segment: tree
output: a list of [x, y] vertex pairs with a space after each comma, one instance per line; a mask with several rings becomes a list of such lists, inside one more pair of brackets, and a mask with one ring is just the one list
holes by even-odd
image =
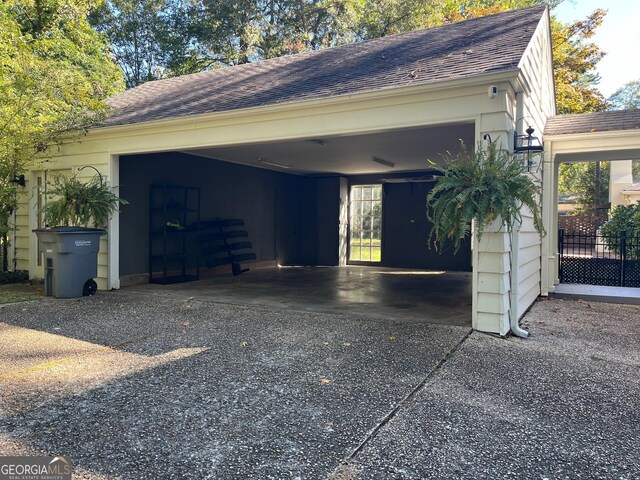
[[554, 66], [557, 110], [559, 114], [574, 113], [583, 113], [603, 110], [607, 103], [601, 93], [597, 90], [598, 76], [594, 71], [598, 62], [603, 58], [604, 54], [596, 44], [589, 42], [595, 33], [596, 28], [601, 25], [606, 15], [605, 10], [597, 9], [584, 20], [578, 21], [568, 25], [563, 25], [556, 21], [552, 22], [553, 65]]
[[109, 39], [112, 53], [122, 69], [128, 87], [134, 87], [146, 81], [162, 78], [173, 64], [187, 62], [191, 43], [190, 30], [190, 11], [187, 3], [179, 0], [107, 0], [91, 12], [89, 20], [94, 28]]
[[640, 80], [636, 80], [627, 83], [608, 98], [609, 110], [625, 110], [640, 109]]
[[599, 214], [604, 206], [608, 203], [609, 193], [609, 162], [582, 162], [578, 163], [564, 163], [559, 166], [559, 193], [566, 194], [575, 194], [578, 206], [573, 214], [580, 215], [593, 216]]
[[[196, 72], [307, 51], [429, 27], [544, 3], [553, 7], [563, 0], [526, 0], [198, 0], [109, 0], [91, 18], [92, 24], [109, 38], [113, 52], [126, 75], [128, 86], [134, 86], [148, 80]], [[602, 10], [597, 10], [586, 19], [565, 25], [553, 20], [552, 30], [558, 111], [562, 113], [576, 113], [604, 109], [605, 101], [596, 88], [599, 79], [593, 70], [603, 53], [589, 40], [606, 13]]]
[[63, 141], [70, 131], [81, 129], [97, 121], [106, 108], [102, 100], [120, 90], [123, 86], [119, 69], [111, 60], [102, 39], [88, 24], [86, 16], [93, 3], [88, 0], [41, 0], [35, 1], [5, 0], [0, 6], [0, 129], [0, 229], [6, 232], [11, 215], [17, 206], [15, 177], [24, 174], [27, 164], [50, 156], [50, 149]]
[[[600, 59], [605, 55], [597, 45], [589, 41], [593, 36], [597, 27], [601, 25], [606, 15], [605, 10], [597, 9], [585, 19], [565, 25], [552, 18], [551, 29], [557, 113], [580, 113], [603, 110], [606, 106], [606, 101], [597, 88], [599, 77], [595, 72], [595, 68]], [[422, 26], [431, 26], [435, 24], [453, 22], [498, 13], [504, 11], [545, 3], [552, 9], [564, 0], [545, 1], [541, 0], [447, 0], [438, 11], [440, 13], [430, 17], [430, 21]]]

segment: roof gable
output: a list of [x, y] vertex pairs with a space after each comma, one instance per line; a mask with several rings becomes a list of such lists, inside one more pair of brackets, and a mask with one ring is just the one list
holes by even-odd
[[515, 70], [531, 39], [546, 7], [537, 6], [427, 29], [306, 53], [145, 83], [107, 100], [115, 111], [106, 119], [105, 125], [118, 125], [316, 99], [431, 83]]

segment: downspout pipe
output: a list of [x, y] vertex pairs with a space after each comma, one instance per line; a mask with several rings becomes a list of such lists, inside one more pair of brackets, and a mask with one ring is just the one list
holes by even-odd
[[510, 328], [512, 333], [516, 336], [522, 338], [528, 338], [528, 332], [520, 327], [517, 309], [519, 291], [518, 287], [519, 267], [518, 255], [519, 247], [519, 225], [516, 224], [512, 229], [510, 235], [509, 234], [511, 246], [509, 254], [510, 262], [510, 278], [511, 282], [510, 289], [510, 305], [511, 307], [509, 312], [510, 318]]
[[[528, 332], [520, 327], [517, 309], [519, 292], [519, 261], [518, 257], [519, 247], [519, 234], [520, 226], [517, 222], [511, 230], [509, 237], [511, 246], [509, 254], [510, 266], [510, 307], [509, 316], [511, 332], [517, 337], [524, 338], [528, 338]], [[524, 100], [522, 92], [516, 92], [516, 105], [514, 131], [517, 131], [517, 123], [518, 119], [524, 116]], [[516, 147], [513, 144], [512, 148]]]

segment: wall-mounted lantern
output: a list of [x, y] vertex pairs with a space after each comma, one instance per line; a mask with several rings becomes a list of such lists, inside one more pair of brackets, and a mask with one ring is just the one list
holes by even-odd
[[25, 187], [26, 185], [25, 175], [17, 175], [12, 179], [11, 178], [10, 183], [14, 183], [19, 185], [20, 186]]
[[514, 154], [521, 158], [528, 172], [537, 171], [541, 163], [544, 148], [542, 143], [539, 138], [533, 135], [535, 129], [530, 126], [526, 130], [526, 135], [518, 135], [517, 130], [514, 133]]

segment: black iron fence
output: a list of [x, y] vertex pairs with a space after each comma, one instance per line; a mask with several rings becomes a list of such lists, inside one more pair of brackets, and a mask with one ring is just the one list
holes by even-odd
[[640, 287], [640, 235], [623, 232], [613, 235], [601, 235], [597, 233], [570, 232], [560, 229], [558, 238], [559, 242], [558, 248], [560, 263], [560, 282], [610, 286]]

